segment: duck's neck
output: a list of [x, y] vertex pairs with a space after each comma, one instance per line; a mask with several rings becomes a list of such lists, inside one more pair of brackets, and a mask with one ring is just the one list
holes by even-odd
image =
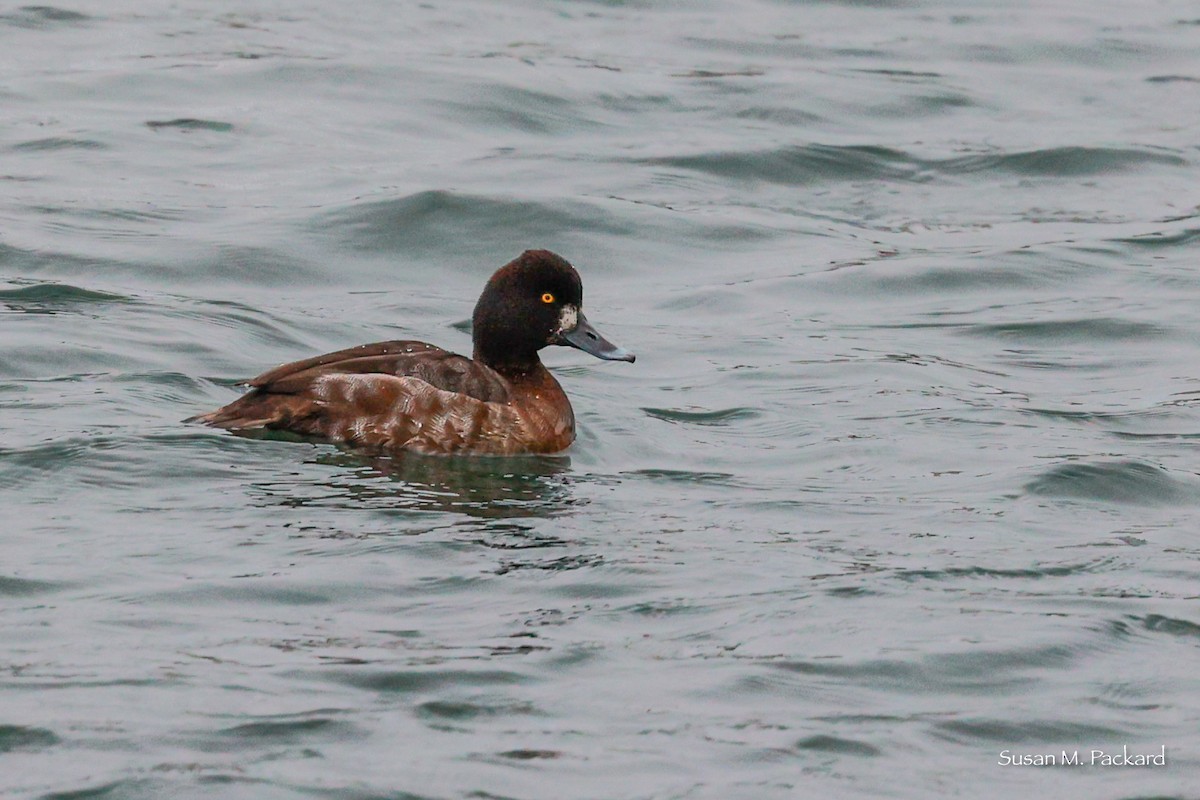
[[552, 442], [544, 452], [556, 452], [568, 446], [574, 438], [574, 415], [569, 399], [556, 379], [538, 359], [531, 365], [493, 367], [509, 382], [511, 389], [509, 403], [519, 409], [525, 424], [537, 432], [535, 439], [540, 442]]
[[513, 383], [541, 380], [542, 374], [549, 376], [548, 372], [542, 363], [536, 351], [518, 356], [510, 352], [501, 354], [488, 352], [476, 345], [473, 351], [473, 359], [484, 364]]
[[488, 367], [494, 370], [510, 383], [519, 396], [554, 397], [557, 403], [558, 398], [569, 408], [565, 394], [557, 380], [536, 356], [532, 361], [510, 362], [512, 361], [486, 363]]

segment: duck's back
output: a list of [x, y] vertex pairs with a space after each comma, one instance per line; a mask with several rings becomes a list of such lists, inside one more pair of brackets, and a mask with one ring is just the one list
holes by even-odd
[[518, 386], [484, 364], [420, 341], [390, 341], [355, 347], [280, 366], [246, 382], [253, 390], [234, 402], [194, 421], [230, 430], [277, 429], [375, 448], [409, 450], [427, 453], [507, 454], [525, 452], [555, 452], [568, 446], [574, 437], [574, 422], [569, 403], [555, 380], [544, 370]]
[[244, 384], [256, 389], [275, 394], [292, 394], [303, 390], [319, 377], [334, 374], [375, 374], [417, 378], [436, 388], [488, 402], [505, 402], [510, 399], [511, 387], [508, 381], [484, 364], [424, 342], [416, 341], [387, 341], [354, 347], [283, 365], [260, 375]]

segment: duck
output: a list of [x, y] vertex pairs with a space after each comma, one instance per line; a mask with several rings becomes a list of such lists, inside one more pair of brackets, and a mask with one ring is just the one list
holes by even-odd
[[571, 346], [603, 360], [634, 362], [637, 356], [607, 340], [584, 316], [582, 282], [578, 272], [563, 256], [534, 248], [499, 268], [486, 283], [472, 314], [472, 355], [471, 359], [422, 341], [400, 340], [360, 345], [279, 366], [243, 383], [250, 391], [222, 408], [184, 420], [234, 432], [285, 431], [307, 438], [385, 453], [509, 456], [558, 453], [571, 446], [576, 434], [573, 408], [561, 385], [540, 360], [539, 351], [550, 345]]

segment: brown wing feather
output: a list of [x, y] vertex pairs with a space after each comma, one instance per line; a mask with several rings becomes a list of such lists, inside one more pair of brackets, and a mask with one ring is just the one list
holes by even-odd
[[443, 349], [424, 342], [416, 341], [396, 340], [361, 345], [284, 364], [261, 374], [244, 384], [256, 387], [275, 381], [290, 374], [351, 359], [376, 356], [399, 355], [409, 356], [425, 353], [448, 353]]
[[417, 378], [439, 389], [457, 394], [462, 394], [486, 402], [506, 402], [510, 397], [511, 385], [489, 367], [465, 357], [420, 341], [388, 341], [359, 346], [283, 365], [246, 382], [255, 389], [270, 394], [298, 394], [307, 392], [318, 376], [337, 374], [377, 374]]
[[306, 390], [293, 394], [276, 394], [257, 389], [222, 408], [193, 420], [232, 431], [259, 428], [279, 429], [373, 449], [388, 450], [404, 449], [431, 454], [447, 454], [459, 452], [506, 454], [529, 451], [536, 433], [511, 405], [487, 402], [442, 390], [416, 377], [379, 374], [317, 373], [305, 371], [311, 378]]

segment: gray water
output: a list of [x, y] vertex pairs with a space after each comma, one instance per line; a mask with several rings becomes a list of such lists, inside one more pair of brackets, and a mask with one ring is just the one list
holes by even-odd
[[[578, 2], [82, 2], [0, 9], [0, 766], [0, 794], [16, 798], [414, 798], [1195, 797], [1200, 785], [1200, 468], [1200, 151], [1200, 7], [1187, 2]], [[640, 357], [635, 365], [605, 363], [559, 348], [545, 355], [576, 405], [580, 439], [564, 457], [508, 460], [370, 458], [329, 445], [245, 439], [179, 422], [235, 398], [235, 382], [283, 362], [364, 342], [413, 337], [465, 352], [470, 309], [490, 272], [530, 246], [557, 250], [582, 271], [590, 320]], [[1121, 754], [1167, 752], [1165, 767], [1087, 764], [1091, 750]], [[1003, 761], [1078, 750], [1085, 764], [1036, 768]]]

